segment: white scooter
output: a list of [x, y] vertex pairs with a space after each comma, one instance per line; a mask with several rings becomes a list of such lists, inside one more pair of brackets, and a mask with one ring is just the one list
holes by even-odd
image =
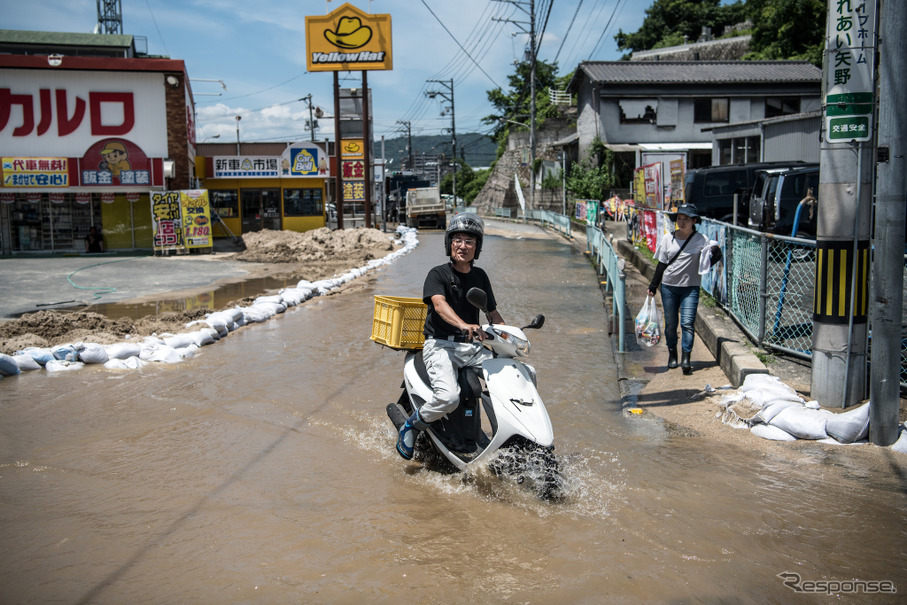
[[[459, 374], [460, 402], [457, 408], [420, 433], [415, 443], [417, 460], [425, 460], [432, 449], [460, 471], [467, 471], [486, 464], [496, 474], [514, 478], [519, 483], [530, 482], [540, 496], [547, 499], [561, 497], [563, 489], [553, 445], [553, 429], [545, 406], [537, 390], [535, 369], [520, 360], [529, 354], [530, 342], [522, 330], [543, 327], [544, 315], [538, 315], [523, 329], [511, 326], [487, 324], [481, 327], [487, 336], [482, 344], [494, 353], [494, 357], [484, 362], [481, 368], [463, 368]], [[421, 351], [408, 352], [405, 358], [403, 392], [397, 402], [388, 404], [387, 414], [398, 431], [413, 411], [432, 398], [432, 390]], [[481, 289], [473, 288], [467, 293], [467, 300], [486, 313], [487, 296]]]

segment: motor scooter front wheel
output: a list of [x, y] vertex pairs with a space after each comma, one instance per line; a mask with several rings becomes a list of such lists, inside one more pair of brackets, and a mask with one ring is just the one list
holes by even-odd
[[552, 500], [561, 499], [564, 495], [564, 482], [560, 474], [559, 464], [552, 447], [544, 447], [522, 438], [516, 438], [498, 451], [498, 455], [489, 465], [490, 470], [498, 476], [508, 478], [519, 484], [531, 486], [539, 498], [546, 500]]

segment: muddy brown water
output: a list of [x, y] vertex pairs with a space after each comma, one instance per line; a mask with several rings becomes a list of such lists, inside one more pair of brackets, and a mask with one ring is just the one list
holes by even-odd
[[656, 419], [622, 416], [614, 359], [595, 275], [582, 255], [554, 240], [488, 238], [480, 262], [491, 274], [504, 318], [520, 325], [540, 311], [548, 316], [545, 327], [530, 333], [541, 392], [551, 413], [568, 494], [563, 502], [541, 502], [521, 487], [486, 476], [441, 475], [398, 458], [384, 407], [400, 393], [402, 354], [369, 342], [374, 294], [418, 296], [426, 270], [443, 259], [440, 233], [426, 233], [418, 249], [339, 294], [316, 298], [266, 323], [243, 328], [181, 364], [120, 373], [90, 367], [76, 373], [34, 373], [0, 381], [0, 603], [351, 603], [374, 602], [482, 603], [723, 602], [815, 602], [816, 596], [792, 590], [778, 574], [795, 573], [801, 582], [864, 592], [836, 600], [895, 602], [898, 596], [866, 595], [862, 583], [889, 581], [902, 593], [907, 587], [907, 506], [902, 479], [830, 462], [820, 454], [795, 458], [756, 454], [671, 430]]

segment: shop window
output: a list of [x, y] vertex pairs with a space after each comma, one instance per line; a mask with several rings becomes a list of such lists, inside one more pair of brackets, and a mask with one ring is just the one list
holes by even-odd
[[312, 216], [323, 216], [322, 190], [319, 188], [307, 188], [303, 189], [284, 189], [284, 217]]
[[765, 118], [769, 118], [793, 114], [800, 113], [800, 97], [767, 97], [765, 101]]
[[209, 201], [212, 208], [221, 218], [235, 217], [239, 217], [239, 198], [236, 190], [209, 190]]
[[620, 123], [655, 123], [657, 116], [657, 111], [658, 103], [656, 99], [621, 99], [619, 102], [620, 116]]
[[696, 98], [694, 101], [694, 123], [704, 123], [729, 122], [729, 98]]

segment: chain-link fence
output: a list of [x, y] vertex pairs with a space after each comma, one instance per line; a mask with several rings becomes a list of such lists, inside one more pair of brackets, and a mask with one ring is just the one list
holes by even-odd
[[[755, 343], [764, 348], [783, 352], [806, 359], [811, 359], [813, 328], [813, 309], [815, 297], [815, 272], [816, 244], [814, 240], [767, 234], [714, 221], [704, 220], [700, 230], [721, 244], [724, 257], [723, 266], [718, 269], [719, 274], [710, 280], [703, 280], [703, 288], [729, 312]], [[900, 383], [902, 388], [907, 388], [907, 311], [902, 310]], [[907, 288], [907, 263], [904, 264], [905, 278], [903, 287]], [[868, 357], [871, 364], [871, 341]], [[907, 289], [904, 293], [907, 302]]]

